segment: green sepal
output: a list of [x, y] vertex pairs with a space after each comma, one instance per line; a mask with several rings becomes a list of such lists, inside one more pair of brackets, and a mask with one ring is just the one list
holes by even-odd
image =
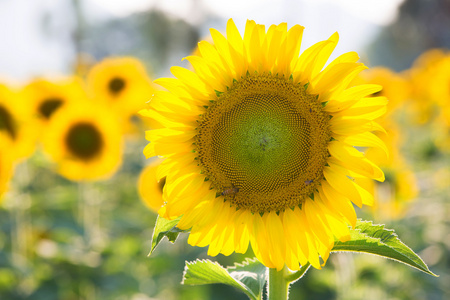
[[216, 96], [219, 97], [224, 93], [216, 90], [215, 89]]
[[247, 259], [240, 264], [236, 264], [231, 267], [225, 268], [216, 262], [213, 262], [209, 260], [198, 260], [186, 263], [182, 284], [191, 285], [198, 285], [220, 283], [229, 285], [234, 287], [246, 294], [250, 299], [255, 300], [261, 299], [263, 288], [266, 281], [266, 272], [267, 268], [263, 265], [256, 259]]
[[351, 252], [368, 253], [398, 261], [433, 276], [438, 276], [431, 272], [421, 258], [400, 240], [394, 230], [386, 229], [385, 230], [384, 225], [373, 225], [371, 221], [366, 221], [358, 220], [354, 229], [350, 230], [351, 239], [345, 242], [336, 241], [334, 246], [331, 252]]
[[166, 236], [170, 242], [173, 243], [175, 242], [179, 234], [183, 232], [187, 232], [190, 230], [182, 230], [176, 227], [181, 218], [182, 217], [172, 220], [168, 220], [158, 215], [156, 222], [152, 237], [152, 243], [150, 252], [148, 255], [150, 256], [161, 241]]

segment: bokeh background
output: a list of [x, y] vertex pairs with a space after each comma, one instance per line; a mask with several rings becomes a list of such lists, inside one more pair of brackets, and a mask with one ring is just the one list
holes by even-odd
[[[291, 287], [291, 299], [431, 299], [450, 299], [450, 136], [450, 0], [285, 0], [281, 1], [269, 0], [130, 0], [124, 1], [88, 0], [0, 0], [0, 83], [8, 88], [0, 96], [14, 95], [21, 107], [27, 107], [35, 94], [24, 91], [43, 78], [58, 85], [62, 78], [77, 75], [90, 100], [102, 102], [102, 95], [89, 90], [89, 73], [106, 58], [132, 56], [142, 63], [140, 76], [146, 88], [139, 92], [143, 103], [151, 98], [152, 80], [162, 76], [170, 76], [169, 68], [174, 65], [189, 67], [182, 58], [191, 54], [200, 39], [207, 39], [211, 26], [224, 32], [227, 19], [232, 17], [242, 34], [247, 18], [267, 25], [287, 22], [289, 26], [300, 24], [306, 27], [302, 49], [327, 38], [337, 30], [341, 40], [332, 57], [350, 51], [358, 51], [362, 62], [371, 67], [358, 81], [384, 84], [383, 94], [390, 99], [387, 115], [380, 120], [390, 134], [381, 136], [392, 150], [391, 158], [386, 160], [377, 153], [366, 153], [383, 165], [387, 180], [384, 184], [362, 183], [378, 197], [375, 207], [358, 210], [358, 216], [394, 228], [401, 239], [423, 258], [438, 279], [394, 262], [367, 255], [332, 254], [324, 270], [311, 269], [303, 279]], [[154, 160], [145, 158], [142, 151], [146, 144], [144, 130], [159, 126], [129, 113], [111, 121], [121, 125], [108, 127], [110, 134], [122, 140], [119, 162], [102, 178], [80, 178], [61, 173], [61, 161], [52, 156], [38, 136], [31, 151], [19, 158], [12, 154], [13, 168], [0, 207], [0, 299], [84, 299], [146, 300], [155, 299], [247, 299], [232, 288], [224, 285], [198, 286], [180, 286], [185, 261], [207, 258], [206, 249], [188, 246], [184, 235], [174, 244], [165, 241], [148, 257], [156, 213], [148, 205], [158, 201], [157, 193], [152, 190], [150, 179], [142, 180], [144, 187], [138, 188], [140, 175]], [[251, 250], [247, 254], [211, 257], [225, 266], [252, 256]], [[1, 115], [0, 132], [12, 135], [6, 115]], [[44, 136], [60, 125], [43, 126], [38, 129]], [[22, 124], [35, 128], [33, 113]], [[1, 155], [14, 146], [1, 142]], [[0, 98], [0, 107], [8, 102]], [[124, 109], [119, 106], [113, 114]], [[106, 108], [98, 111], [102, 116]]]

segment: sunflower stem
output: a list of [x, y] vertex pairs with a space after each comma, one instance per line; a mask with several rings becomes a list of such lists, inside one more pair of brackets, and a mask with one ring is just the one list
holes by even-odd
[[308, 270], [310, 266], [310, 263], [308, 262], [297, 271], [289, 274], [285, 276], [285, 278], [289, 283], [293, 283], [304, 276], [304, 275]]
[[268, 300], [288, 300], [288, 295], [289, 281], [285, 279], [289, 271], [285, 265], [281, 271], [277, 271], [277, 269], [271, 268], [269, 269], [268, 292]]

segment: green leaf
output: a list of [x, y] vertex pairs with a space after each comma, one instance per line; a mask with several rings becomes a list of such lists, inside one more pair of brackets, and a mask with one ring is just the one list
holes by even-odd
[[209, 260], [197, 260], [193, 262], [187, 262], [185, 268], [182, 284], [193, 285], [198, 285], [220, 283], [229, 285], [234, 287], [246, 294], [250, 299], [255, 300], [261, 299], [261, 294], [266, 278], [266, 268], [255, 259], [251, 260], [248, 259], [241, 264], [235, 264], [235, 266], [226, 269], [216, 262], [213, 262]]
[[245, 261], [240, 264], [235, 263], [235, 266], [226, 268], [227, 270], [232, 277], [237, 280], [241, 282], [250, 289], [257, 298], [257, 299], [261, 299], [263, 288], [265, 284], [266, 280], [267, 267], [263, 265], [255, 258], [251, 259], [247, 258]]
[[157, 246], [164, 237], [167, 237], [170, 242], [174, 243], [176, 240], [179, 234], [183, 232], [187, 232], [189, 230], [182, 230], [176, 227], [181, 217], [173, 220], [168, 220], [162, 217], [158, 216], [156, 222], [152, 237], [152, 244], [150, 252], [148, 255], [150, 256], [153, 252]]
[[331, 252], [359, 252], [372, 254], [387, 258], [392, 259], [410, 266], [433, 276], [437, 276], [429, 270], [427, 266], [422, 259], [400, 240], [394, 230], [386, 229], [385, 230], [384, 225], [374, 225], [369, 221], [364, 221], [358, 220], [355, 229], [351, 229], [351, 240], [344, 242], [336, 241], [334, 246]]

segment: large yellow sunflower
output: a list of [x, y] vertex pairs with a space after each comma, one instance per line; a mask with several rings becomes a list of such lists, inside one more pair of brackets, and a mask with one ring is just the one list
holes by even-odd
[[137, 59], [130, 57], [113, 57], [105, 59], [93, 67], [88, 74], [88, 89], [94, 99], [104, 103], [125, 118], [129, 117], [136, 114], [150, 98], [153, 92], [150, 80], [146, 72], [144, 65]]
[[7, 85], [0, 84], [0, 143], [9, 149], [13, 156], [13, 159], [22, 159], [27, 157], [32, 154], [35, 148], [36, 140], [38, 132], [36, 128], [30, 124], [32, 114], [29, 108], [23, 100], [19, 93], [11, 89]]
[[162, 217], [172, 219], [181, 216], [178, 228], [192, 230], [187, 243], [197, 246], [209, 246], [208, 255], [244, 253], [250, 243], [257, 258], [266, 266], [280, 270], [285, 266], [295, 271], [308, 262], [318, 269], [325, 263], [334, 244], [335, 237], [342, 241], [350, 238], [348, 225], [355, 226], [356, 217], [352, 202], [358, 206], [374, 202], [372, 195], [353, 181], [354, 177], [366, 177], [384, 181], [384, 173], [354, 147], [378, 147], [386, 150], [384, 143], [371, 132], [384, 129], [373, 120], [385, 112], [386, 97], [364, 97], [382, 89], [377, 85], [363, 85], [347, 88], [356, 75], [367, 67], [357, 62], [358, 56], [353, 52], [343, 54], [324, 68], [325, 64], [338, 41], [337, 33], [307, 49], [299, 56], [303, 27], [297, 25], [288, 30], [285, 23], [270, 26], [266, 32], [264, 26], [248, 20], [243, 39], [233, 21], [229, 19], [225, 38], [217, 30], [211, 29], [214, 46], [204, 41], [199, 43], [200, 55], [187, 57], [195, 72], [177, 66], [170, 69], [176, 78], [164, 78], [154, 81], [169, 91], [157, 91], [143, 114], [160, 122], [165, 128], [147, 131], [146, 136], [150, 142], [143, 151], [147, 157], [160, 156], [165, 158], [158, 170], [158, 178], [167, 177], [162, 197], [166, 204], [158, 211]]
[[115, 172], [120, 165], [122, 152], [121, 135], [117, 120], [114, 114], [110, 112], [104, 107], [87, 102], [68, 105], [54, 114], [44, 135], [43, 141], [45, 150], [54, 160], [58, 165], [58, 170], [60, 174], [71, 180], [94, 180], [107, 178]]

